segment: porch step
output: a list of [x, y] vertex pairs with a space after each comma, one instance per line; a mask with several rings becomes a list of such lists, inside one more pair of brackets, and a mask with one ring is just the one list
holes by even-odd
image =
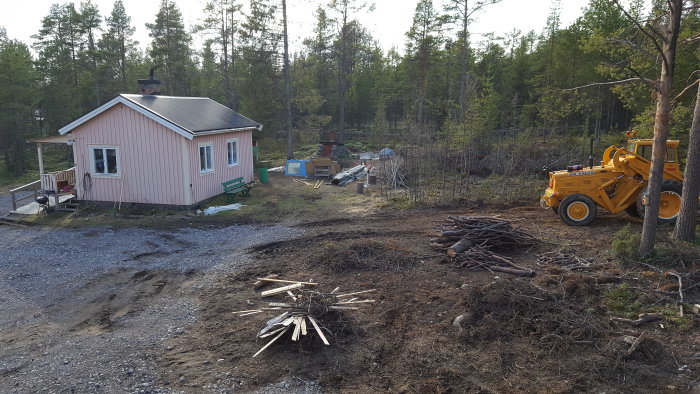
[[69, 212], [73, 212], [77, 211], [79, 207], [79, 203], [75, 202], [72, 200], [68, 200], [67, 202], [61, 203], [57, 209], [57, 211]]

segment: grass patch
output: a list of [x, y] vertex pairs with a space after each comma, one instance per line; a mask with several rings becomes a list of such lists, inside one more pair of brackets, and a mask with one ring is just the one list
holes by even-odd
[[687, 313], [682, 316], [679, 315], [679, 306], [668, 304], [650, 307], [649, 312], [663, 313], [664, 317], [664, 323], [670, 327], [682, 331], [689, 331], [694, 327], [693, 316], [691, 313]]
[[608, 310], [617, 316], [636, 319], [643, 306], [638, 300], [640, 294], [636, 290], [629, 288], [628, 283], [624, 283], [613, 289], [606, 291], [603, 295], [603, 304]]
[[[240, 210], [222, 212], [212, 216], [218, 220], [235, 219], [246, 220], [273, 221], [278, 222], [284, 219], [313, 215], [320, 219], [331, 216], [359, 214], [380, 205], [381, 199], [370, 192], [359, 196], [355, 191], [354, 183], [344, 187], [333, 186], [324, 184], [319, 189], [315, 189], [311, 186], [293, 182], [291, 178], [280, 175], [275, 175], [270, 178], [270, 183], [256, 185], [251, 191], [250, 197], [242, 197], [235, 200], [245, 206]], [[219, 196], [203, 204], [203, 208], [220, 205], [226, 205], [232, 203], [224, 196]], [[313, 179], [308, 182], [314, 183]]]
[[624, 283], [619, 286], [604, 293], [602, 302], [605, 307], [616, 316], [632, 319], [637, 319], [640, 313], [661, 313], [665, 316], [663, 321], [668, 327], [682, 331], [686, 331], [692, 329], [694, 325], [692, 314], [688, 313], [683, 316], [679, 316], [679, 306], [671, 304], [661, 304], [645, 305], [641, 300], [642, 293], [629, 287], [628, 283]]
[[615, 234], [611, 246], [613, 255], [625, 258], [634, 258], [638, 257], [638, 250], [641, 238], [641, 234], [633, 231], [629, 223], [628, 223]]

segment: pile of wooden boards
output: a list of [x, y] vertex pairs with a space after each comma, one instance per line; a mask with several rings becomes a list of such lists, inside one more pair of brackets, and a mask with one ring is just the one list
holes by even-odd
[[510, 259], [494, 252], [494, 250], [510, 250], [530, 247], [538, 243], [537, 239], [520, 229], [513, 227], [511, 222], [497, 217], [477, 216], [462, 216], [458, 217], [450, 216], [441, 223], [439, 236], [433, 240], [433, 245], [436, 249], [446, 251], [447, 255], [462, 267], [502, 272], [520, 276], [534, 276], [533, 271], [514, 264]]
[[309, 186], [313, 186], [314, 189], [318, 189], [323, 185], [324, 181], [325, 180], [315, 180], [313, 184], [309, 182], [303, 180], [293, 179], [294, 183], [295, 182]]
[[323, 293], [317, 290], [318, 283], [310, 282], [284, 280], [272, 277], [258, 278], [254, 285], [258, 289], [272, 283], [283, 283], [287, 285], [260, 292], [260, 296], [264, 298], [276, 296], [283, 296], [287, 299], [268, 302], [268, 307], [234, 312], [237, 316], [246, 316], [269, 311], [281, 311], [282, 313], [268, 320], [263, 328], [257, 333], [257, 338], [273, 338], [252, 357], [256, 357], [285, 334], [291, 334], [291, 340], [295, 342], [300, 340], [302, 336], [315, 332], [326, 346], [330, 344], [323, 332], [325, 328], [322, 325], [325, 316], [330, 312], [339, 313], [350, 310], [357, 310], [360, 306], [375, 302], [371, 299], [359, 299], [355, 296], [375, 291], [375, 289], [351, 292], [341, 294], [338, 287], [329, 293]]

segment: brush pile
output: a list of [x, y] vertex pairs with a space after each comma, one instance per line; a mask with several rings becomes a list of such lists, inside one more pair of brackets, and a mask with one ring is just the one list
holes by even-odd
[[456, 263], [465, 268], [503, 272], [520, 276], [533, 276], [534, 272], [515, 264], [508, 258], [494, 252], [495, 249], [500, 251], [527, 248], [536, 244], [539, 240], [519, 229], [513, 227], [511, 222], [497, 217], [471, 216], [464, 216], [456, 217], [450, 216], [441, 224], [439, 236], [433, 240], [433, 246], [437, 249], [443, 251]]
[[565, 253], [561, 251], [556, 251], [548, 252], [538, 255], [538, 264], [547, 266], [556, 265], [572, 270], [583, 269], [590, 267], [592, 261], [581, 258], [572, 253]]
[[283, 295], [285, 299], [269, 302], [267, 307], [257, 309], [233, 312], [239, 316], [245, 316], [272, 311], [282, 313], [268, 320], [263, 328], [257, 333], [257, 338], [265, 338], [272, 337], [272, 339], [252, 356], [256, 357], [271, 345], [287, 333], [293, 342], [299, 341], [303, 337], [315, 332], [324, 344], [328, 346], [330, 343], [324, 334], [324, 330], [329, 331], [323, 324], [332, 316], [345, 311], [358, 310], [360, 306], [375, 302], [371, 299], [360, 299], [354, 296], [376, 291], [375, 289], [345, 293], [341, 294], [338, 287], [329, 293], [324, 293], [314, 289], [309, 289], [304, 287], [316, 287], [319, 283], [281, 280], [276, 278], [259, 278], [254, 287], [259, 288], [271, 283], [290, 283], [287, 285], [259, 293], [263, 298]]

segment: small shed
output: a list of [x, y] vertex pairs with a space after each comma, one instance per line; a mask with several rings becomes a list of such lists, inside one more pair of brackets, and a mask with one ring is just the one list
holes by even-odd
[[78, 200], [174, 206], [192, 206], [203, 200], [222, 193], [221, 183], [241, 177], [247, 182], [253, 181], [253, 154], [252, 131], [263, 129], [260, 124], [208, 98], [200, 97], [178, 97], [147, 94], [121, 94], [110, 101], [70, 123], [59, 130], [60, 135], [71, 135], [75, 166], [75, 188]]

